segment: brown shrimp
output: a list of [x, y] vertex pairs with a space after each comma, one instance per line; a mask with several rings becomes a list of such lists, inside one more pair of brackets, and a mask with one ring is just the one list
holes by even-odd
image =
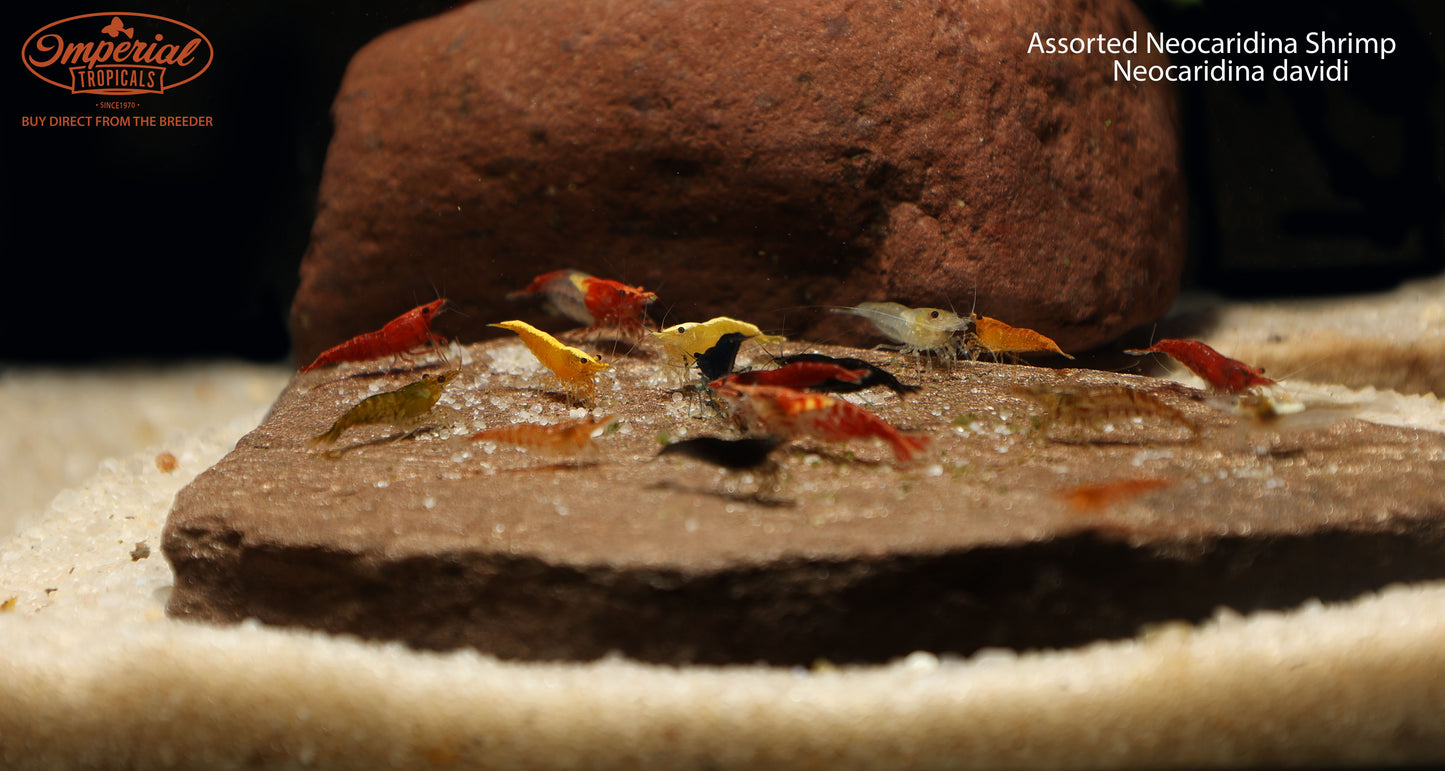
[[414, 424], [434, 407], [442, 394], [446, 385], [461, 374], [457, 369], [436, 375], [425, 375], [420, 379], [399, 389], [370, 396], [351, 408], [338, 419], [329, 430], [310, 439], [309, 444], [335, 443], [351, 427], [370, 424], [388, 424], [399, 426]]
[[1106, 422], [1139, 418], [1155, 418], [1184, 427], [1192, 434], [1199, 433], [1196, 424], [1181, 412], [1150, 392], [1120, 384], [1102, 384], [1098, 385], [1076, 385], [1052, 388], [1036, 386], [1018, 388], [1021, 392], [1047, 410], [1047, 420], [1054, 425], [1060, 424], [1093, 429]]
[[598, 418], [587, 417], [550, 425], [523, 423], [482, 430], [471, 436], [470, 440], [514, 445], [555, 455], [574, 456], [594, 449], [593, 437], [597, 430], [610, 425], [616, 420], [614, 414]]

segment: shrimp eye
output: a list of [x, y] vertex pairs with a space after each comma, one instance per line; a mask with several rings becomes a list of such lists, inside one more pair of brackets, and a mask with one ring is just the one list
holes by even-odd
[[935, 310], [930, 313], [930, 318], [938, 319], [940, 315], [940, 311]]

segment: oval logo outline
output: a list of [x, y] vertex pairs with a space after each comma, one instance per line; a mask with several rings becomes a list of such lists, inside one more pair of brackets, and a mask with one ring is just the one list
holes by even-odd
[[207, 51], [207, 58], [203, 66], [193, 74], [180, 82], [163, 85], [160, 89], [161, 93], [194, 81], [207, 71], [214, 60], [214, 47], [208, 37], [198, 29], [188, 24], [166, 17], [154, 14], [135, 12], [118, 12], [108, 11], [81, 14], [52, 22], [38, 29], [30, 35], [22, 46], [21, 54], [22, 62], [28, 70], [40, 80], [73, 93], [88, 93], [108, 95], [131, 95], [149, 93], [158, 93], [153, 89], [134, 89], [128, 88], [76, 90], [71, 86], [49, 78], [37, 71], [31, 64], [27, 52], [32, 42], [48, 30], [70, 22], [91, 18], [116, 17], [136, 17], [152, 19], [174, 25], [194, 33], [205, 44]]

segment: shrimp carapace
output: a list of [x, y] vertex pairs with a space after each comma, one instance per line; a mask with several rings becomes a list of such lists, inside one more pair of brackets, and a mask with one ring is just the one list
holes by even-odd
[[897, 463], [906, 463], [928, 446], [928, 436], [903, 433], [878, 416], [841, 398], [779, 386], [734, 384], [723, 379], [710, 383], [710, 388], [729, 414], [746, 429], [755, 434], [776, 436], [786, 439], [806, 436], [829, 442], [836, 442], [859, 438], [877, 438], [890, 445]]
[[335, 443], [351, 427], [370, 424], [388, 424], [399, 427], [413, 426], [435, 406], [447, 385], [455, 380], [461, 373], [457, 369], [434, 375], [423, 375], [422, 378], [399, 389], [370, 396], [351, 408], [338, 419], [329, 430], [310, 439], [309, 444]]
[[517, 333], [531, 353], [557, 377], [570, 402], [591, 401], [595, 396], [597, 374], [611, 366], [596, 357], [572, 346], [564, 344], [551, 335], [523, 321], [511, 320], [488, 325]]
[[613, 414], [596, 418], [588, 417], [551, 424], [539, 424], [523, 423], [482, 430], [470, 436], [470, 441], [483, 441], [513, 445], [556, 455], [575, 456], [594, 449], [593, 440], [598, 431], [607, 428], [617, 420]]
[[921, 386], [901, 383], [897, 378], [886, 370], [857, 357], [834, 357], [816, 353], [802, 353], [776, 358], [777, 363], [783, 366], [794, 363], [805, 362], [832, 364], [846, 369], [863, 371], [865, 373], [860, 380], [847, 382], [831, 380], [809, 389], [838, 393], [856, 392], [873, 386], [881, 386], [887, 388], [900, 396], [921, 390]]
[[1276, 385], [1276, 381], [1265, 376], [1263, 369], [1225, 356], [1203, 342], [1189, 339], [1162, 339], [1145, 349], [1127, 349], [1124, 353], [1140, 356], [1152, 353], [1163, 353], [1173, 358], [1206, 382], [1213, 390], [1229, 394], [1240, 394], [1254, 387]]
[[900, 345], [903, 353], [935, 355], [950, 362], [957, 354], [959, 343], [956, 333], [967, 330], [971, 322], [953, 312], [937, 308], [910, 308], [897, 302], [864, 302], [857, 306], [831, 309], [835, 313], [843, 313], [867, 318], [882, 334]]
[[343, 362], [363, 361], [389, 356], [405, 358], [426, 346], [430, 346], [439, 352], [438, 345], [448, 342], [445, 338], [431, 332], [431, 324], [448, 302], [443, 298], [414, 308], [392, 320], [378, 330], [358, 335], [321, 353], [309, 364], [301, 368], [299, 372], [306, 373], [320, 367]]
[[629, 339], [640, 339], [651, 323], [646, 314], [646, 307], [657, 300], [657, 295], [638, 286], [630, 286], [614, 280], [598, 278], [578, 270], [561, 269], [539, 275], [525, 289], [507, 294], [509, 300], [540, 293], [546, 298], [545, 304], [551, 311], [587, 326], [586, 333], [598, 333], [608, 330], [616, 330]]
[[996, 359], [1000, 356], [1012, 356], [1024, 353], [1054, 353], [1070, 359], [1075, 357], [1065, 352], [1051, 339], [1035, 330], [1011, 326], [999, 320], [974, 314], [972, 318], [974, 328], [965, 338], [965, 345], [971, 358], [976, 359], [983, 353], [992, 354]]

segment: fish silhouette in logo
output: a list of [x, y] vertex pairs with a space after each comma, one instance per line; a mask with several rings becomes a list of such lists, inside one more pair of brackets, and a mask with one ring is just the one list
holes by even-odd
[[101, 32], [108, 35], [113, 38], [117, 37], [123, 31], [128, 38], [133, 38], [134, 34], [134, 27], [124, 27], [120, 16], [114, 16], [108, 26], [102, 28]]

